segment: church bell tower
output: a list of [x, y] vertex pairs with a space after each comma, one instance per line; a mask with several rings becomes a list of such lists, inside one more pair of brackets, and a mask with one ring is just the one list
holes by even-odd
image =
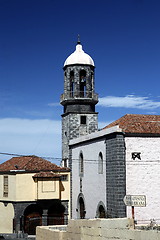
[[94, 78], [94, 72], [95, 68], [93, 59], [87, 54], [83, 51], [82, 46], [79, 39], [76, 46], [76, 49], [66, 60], [63, 67], [64, 73], [64, 92], [61, 96], [60, 102], [63, 106], [64, 110], [62, 116], [62, 166], [67, 166], [68, 165], [67, 161], [69, 157], [69, 140], [85, 135], [89, 134], [98, 130], [98, 114], [95, 110], [95, 106], [98, 102], [98, 94], [95, 93]]

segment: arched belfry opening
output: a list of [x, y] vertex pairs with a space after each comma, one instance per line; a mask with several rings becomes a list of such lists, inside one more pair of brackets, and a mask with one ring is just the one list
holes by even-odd
[[71, 71], [70, 74], [70, 97], [74, 97], [74, 71]]
[[86, 71], [85, 70], [81, 70], [80, 73], [80, 97], [85, 97], [86, 95]]
[[[61, 97], [61, 102], [59, 102], [63, 105], [62, 124], [62, 159], [66, 160], [69, 159], [69, 140], [76, 138], [83, 135], [89, 134], [98, 130], [98, 122], [97, 118], [98, 113], [95, 110], [95, 106], [98, 102], [98, 94], [95, 93], [94, 78], [94, 71], [95, 67], [93, 59], [89, 55], [83, 51], [80, 41], [79, 40], [76, 46], [76, 49], [66, 60], [63, 67], [64, 73], [64, 91]], [[63, 162], [62, 160], [62, 165], [64, 165]]]

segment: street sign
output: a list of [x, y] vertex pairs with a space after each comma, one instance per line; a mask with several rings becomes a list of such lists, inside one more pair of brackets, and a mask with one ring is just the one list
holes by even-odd
[[146, 196], [144, 195], [126, 195], [123, 200], [126, 206], [142, 207], [145, 207], [146, 205]]
[[123, 200], [126, 206], [132, 206], [131, 197], [131, 195], [126, 195]]

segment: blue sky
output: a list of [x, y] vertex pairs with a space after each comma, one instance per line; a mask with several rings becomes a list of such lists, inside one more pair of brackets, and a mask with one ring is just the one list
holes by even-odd
[[[99, 124], [100, 128], [128, 113], [145, 114], [160, 114], [160, 95], [159, 91], [160, 73], [160, 0], [80, 0], [58, 0], [0, 0], [0, 81], [1, 85], [0, 92], [0, 152], [4, 152], [20, 154], [33, 154], [50, 158], [58, 163], [57, 158], [61, 158], [61, 115], [63, 111], [62, 107], [59, 103], [60, 96], [63, 92], [63, 65], [65, 60], [75, 49], [78, 34], [80, 34], [81, 41], [83, 48], [94, 60], [96, 66], [95, 75], [96, 91], [99, 95], [99, 103], [96, 108], [99, 113]], [[0, 155], [1, 163], [12, 156]]]

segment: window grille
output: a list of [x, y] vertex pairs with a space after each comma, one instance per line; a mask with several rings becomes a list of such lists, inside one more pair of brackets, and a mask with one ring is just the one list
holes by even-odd
[[8, 197], [8, 176], [4, 176], [3, 181], [4, 179], [4, 182], [3, 187], [4, 185], [3, 195], [4, 197]]

